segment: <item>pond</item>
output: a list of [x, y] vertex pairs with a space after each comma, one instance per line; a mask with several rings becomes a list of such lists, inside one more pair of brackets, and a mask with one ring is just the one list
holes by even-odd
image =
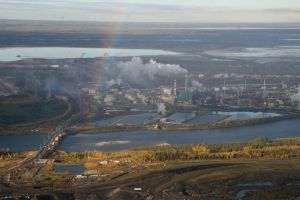
[[82, 165], [55, 165], [53, 168], [54, 171], [57, 172], [67, 173], [74, 174], [80, 174], [84, 173], [85, 169], [86, 168]]
[[192, 119], [196, 117], [196, 113], [194, 112], [177, 112], [171, 115], [167, 118], [168, 120], [176, 123], [182, 123]]
[[229, 117], [230, 116], [225, 115], [211, 114], [206, 114], [208, 115], [204, 115], [197, 117], [194, 119], [188, 122], [190, 124], [194, 124], [203, 125], [219, 121], [223, 120]]
[[153, 122], [154, 122], [160, 119], [160, 115], [156, 113], [140, 113], [142, 114], [129, 115], [113, 117], [113, 118], [99, 120], [92, 122], [90, 122], [87, 124], [98, 127], [102, 127], [114, 125], [118, 124], [137, 125], [147, 124]]
[[283, 116], [281, 115], [276, 113], [272, 113], [256, 112], [218, 112], [216, 113], [217, 115], [230, 116], [226, 119], [229, 120], [247, 120], [251, 119], [266, 118], [272, 117]]

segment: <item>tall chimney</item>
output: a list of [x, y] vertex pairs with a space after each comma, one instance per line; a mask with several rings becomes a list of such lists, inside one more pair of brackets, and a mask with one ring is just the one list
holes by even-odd
[[178, 81], [174, 80], [173, 85], [173, 92], [174, 96], [177, 96], [177, 82]]
[[185, 79], [185, 92], [187, 92], [188, 82], [188, 74], [186, 72]]

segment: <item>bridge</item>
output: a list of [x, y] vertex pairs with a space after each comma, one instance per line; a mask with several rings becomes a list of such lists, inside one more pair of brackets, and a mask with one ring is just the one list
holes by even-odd
[[20, 177], [27, 172], [31, 172], [33, 178], [37, 174], [42, 166], [42, 164], [38, 161], [45, 159], [51, 155], [53, 151], [57, 148], [59, 144], [66, 135], [66, 130], [76, 123], [86, 115], [87, 111], [83, 105], [85, 104], [80, 103], [80, 113], [74, 114], [69, 118], [54, 128], [48, 135], [48, 139], [44, 143], [44, 144], [36, 154], [36, 155], [23, 161], [22, 163], [18, 164], [7, 170], [4, 174], [0, 174], [0, 179], [2, 175], [2, 184], [9, 186], [10, 185], [17, 184]]

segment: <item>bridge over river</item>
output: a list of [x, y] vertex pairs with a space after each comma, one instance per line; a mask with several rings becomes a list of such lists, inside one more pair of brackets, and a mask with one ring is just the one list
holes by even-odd
[[14, 184], [18, 184], [20, 177], [25, 174], [30, 174], [33, 178], [37, 174], [45, 162], [44, 158], [45, 159], [57, 148], [59, 144], [62, 140], [65, 135], [66, 137], [66, 130], [79, 121], [87, 114], [86, 110], [81, 107], [80, 112], [71, 116], [70, 118], [65, 121], [61, 123], [48, 134], [48, 138], [41, 147], [39, 151], [33, 156], [25, 160], [19, 164], [14, 166], [6, 171], [6, 172], [0, 175], [0, 180], [3, 184], [8, 186]]

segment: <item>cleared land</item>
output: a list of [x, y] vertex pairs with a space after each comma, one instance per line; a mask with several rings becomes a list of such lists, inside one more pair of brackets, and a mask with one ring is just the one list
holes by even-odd
[[[300, 176], [299, 161], [257, 161], [242, 161], [238, 162], [226, 161], [205, 161], [187, 164], [171, 163], [162, 169], [155, 171], [148, 169], [142, 170], [121, 178], [106, 185], [87, 186], [79, 189], [76, 194], [81, 199], [92, 199], [96, 198], [103, 199], [194, 199], [236, 199], [238, 194], [244, 199], [296, 199], [299, 195], [300, 184], [299, 186]], [[142, 188], [142, 191], [134, 191], [134, 188]], [[245, 195], [239, 194], [242, 190], [246, 191]]]
[[[149, 168], [137, 169], [126, 175], [103, 183], [95, 181], [74, 185], [64, 181], [53, 185], [49, 184], [43, 188], [36, 186], [21, 186], [14, 188], [8, 188], [0, 187], [1, 195], [8, 194], [33, 194], [46, 195], [53, 198], [63, 197], [65, 199], [133, 199], [271, 199], [295, 199], [299, 197], [300, 185], [300, 171], [299, 166], [300, 162], [296, 160], [274, 160], [270, 161], [256, 160], [247, 161], [201, 161], [182, 163], [178, 162], [168, 163]], [[134, 190], [141, 187], [140, 191]], [[68, 188], [64, 187], [68, 184]]]

